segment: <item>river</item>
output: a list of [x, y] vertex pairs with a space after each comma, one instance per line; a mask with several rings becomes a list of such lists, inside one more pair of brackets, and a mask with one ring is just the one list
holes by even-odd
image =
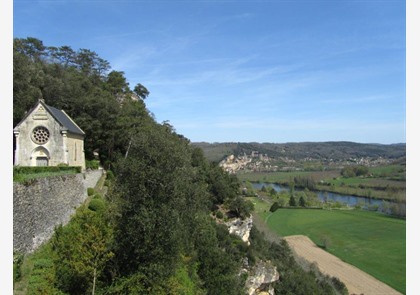
[[[388, 211], [391, 204], [398, 206], [399, 211], [405, 216], [406, 208], [405, 204], [401, 203], [397, 203], [389, 201], [385, 201], [377, 199], [347, 195], [336, 193], [319, 191], [317, 192], [318, 200], [328, 202], [339, 202], [347, 205], [351, 207], [355, 207], [357, 205], [364, 209], [371, 209], [376, 208], [380, 211]], [[252, 185], [254, 189], [260, 190], [264, 186], [267, 188], [273, 187], [276, 192], [280, 192], [284, 191], [289, 192], [289, 187], [275, 183], [255, 182]], [[302, 191], [303, 189], [296, 188], [295, 191]], [[385, 205], [388, 208], [384, 208]]]

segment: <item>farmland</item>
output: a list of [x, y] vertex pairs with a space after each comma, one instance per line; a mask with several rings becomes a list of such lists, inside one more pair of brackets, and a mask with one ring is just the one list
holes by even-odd
[[273, 213], [268, 213], [261, 201], [255, 206], [258, 213], [265, 219], [269, 228], [280, 236], [303, 235], [307, 236], [318, 245], [325, 248], [330, 253], [368, 273], [397, 290], [405, 293], [405, 260], [406, 256], [405, 249], [406, 242], [405, 227], [405, 221], [377, 213], [355, 210], [315, 210], [293, 209], [280, 209]]

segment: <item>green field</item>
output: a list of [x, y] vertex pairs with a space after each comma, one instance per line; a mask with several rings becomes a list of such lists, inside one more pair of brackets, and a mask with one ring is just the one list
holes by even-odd
[[259, 182], [257, 181], [264, 182], [274, 182], [284, 184], [286, 184], [291, 181], [294, 177], [298, 176], [311, 177], [316, 181], [324, 180], [340, 176], [340, 171], [329, 170], [331, 171], [301, 171], [285, 172], [281, 171], [277, 172], [266, 172], [238, 173], [237, 175], [240, 180], [244, 181]]
[[397, 290], [405, 294], [406, 262], [406, 224], [404, 220], [394, 218], [378, 213], [355, 210], [344, 211], [332, 210], [279, 209], [274, 213], [262, 212], [263, 204], [258, 204], [260, 215], [265, 218], [269, 228], [281, 236], [298, 235], [306, 235], [319, 245], [323, 245], [323, 241], [327, 241], [327, 251], [368, 273]]

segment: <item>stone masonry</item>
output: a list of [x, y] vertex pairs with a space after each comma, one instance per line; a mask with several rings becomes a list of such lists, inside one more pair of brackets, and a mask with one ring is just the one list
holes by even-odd
[[13, 249], [25, 253], [32, 252], [53, 235], [55, 227], [61, 224], [65, 225], [71, 218], [75, 211], [87, 198], [87, 187], [94, 187], [102, 175], [103, 169], [82, 174], [59, 176], [41, 178], [33, 180], [30, 184], [13, 183]]

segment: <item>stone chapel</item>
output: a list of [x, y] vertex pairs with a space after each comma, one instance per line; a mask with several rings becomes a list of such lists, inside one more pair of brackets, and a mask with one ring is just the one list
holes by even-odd
[[37, 103], [25, 116], [19, 124], [13, 129], [16, 140], [16, 144], [14, 165], [25, 166], [56, 166], [60, 164], [66, 164], [69, 166], [81, 166], [83, 172], [85, 168], [84, 140], [85, 134], [80, 128], [63, 110], [59, 110], [45, 104], [44, 100], [40, 99]]

